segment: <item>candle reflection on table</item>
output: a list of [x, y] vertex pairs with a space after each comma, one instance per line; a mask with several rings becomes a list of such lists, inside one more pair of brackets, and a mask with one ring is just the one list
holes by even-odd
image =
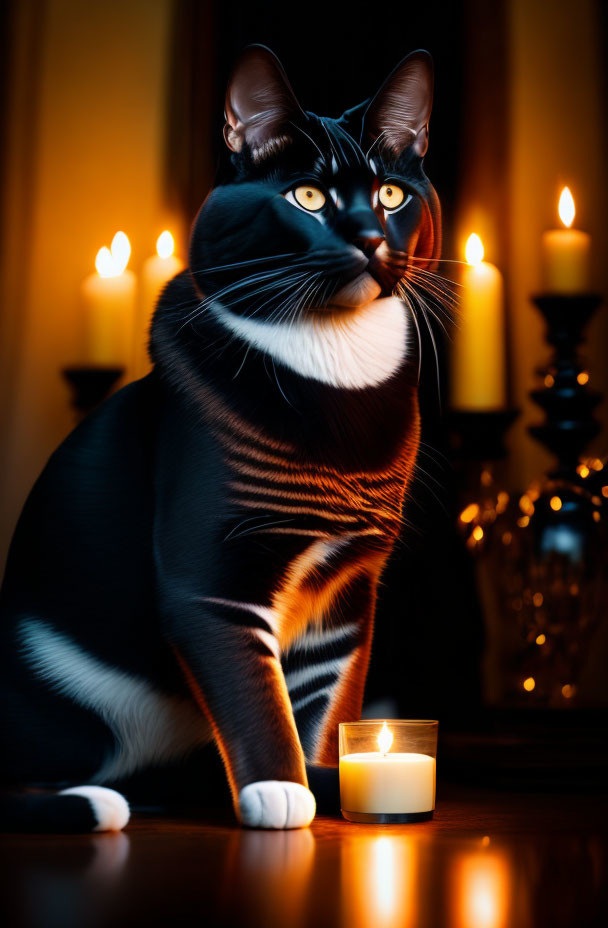
[[509, 864], [502, 852], [492, 850], [488, 838], [483, 838], [481, 850], [460, 854], [454, 861], [453, 876], [454, 882], [451, 897], [454, 906], [450, 923], [453, 928], [505, 928], [509, 923], [509, 907], [512, 889]]
[[418, 882], [417, 877], [417, 849], [414, 840], [406, 834], [395, 836], [389, 835], [356, 837], [343, 843], [341, 857], [342, 923], [357, 928], [386, 928], [397, 925], [401, 928], [408, 928], [416, 924]]

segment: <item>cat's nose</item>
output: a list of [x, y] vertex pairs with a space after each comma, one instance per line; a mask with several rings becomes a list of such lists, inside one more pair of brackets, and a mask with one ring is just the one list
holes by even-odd
[[362, 251], [369, 258], [371, 257], [379, 246], [384, 240], [384, 236], [376, 230], [371, 230], [367, 231], [363, 231], [358, 233], [353, 240], [353, 244]]

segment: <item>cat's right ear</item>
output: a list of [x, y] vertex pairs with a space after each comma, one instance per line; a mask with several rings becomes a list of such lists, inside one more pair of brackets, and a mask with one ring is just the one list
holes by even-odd
[[252, 45], [244, 50], [230, 78], [226, 92], [224, 137], [227, 145], [233, 152], [240, 152], [246, 142], [255, 161], [260, 160], [268, 153], [284, 146], [289, 140], [288, 122], [305, 117], [279, 61], [269, 49], [260, 45]]

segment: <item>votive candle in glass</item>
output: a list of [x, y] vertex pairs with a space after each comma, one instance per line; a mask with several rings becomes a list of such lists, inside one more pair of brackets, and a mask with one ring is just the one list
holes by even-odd
[[432, 818], [435, 805], [437, 733], [439, 723], [435, 720], [363, 720], [339, 724], [339, 767], [341, 806], [343, 816], [349, 821], [361, 823], [402, 823], [424, 821]]

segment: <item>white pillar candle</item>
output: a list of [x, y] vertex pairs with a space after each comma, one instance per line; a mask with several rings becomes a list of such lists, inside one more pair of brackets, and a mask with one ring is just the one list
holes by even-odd
[[114, 236], [111, 249], [104, 247], [98, 252], [96, 260], [96, 272], [88, 276], [83, 282], [81, 290], [85, 324], [85, 362], [90, 365], [127, 367], [131, 358], [136, 292], [136, 278], [134, 273], [126, 268], [130, 254], [130, 246], [127, 236], [120, 232]]
[[591, 242], [591, 237], [583, 231], [571, 228], [575, 213], [574, 201], [569, 188], [565, 186], [560, 196], [558, 212], [565, 228], [546, 231], [542, 237], [543, 288], [545, 292], [555, 294], [585, 293], [589, 287], [589, 265]]
[[367, 752], [341, 756], [339, 760], [341, 806], [344, 811], [364, 813], [406, 814], [433, 811], [435, 804], [435, 758], [424, 754], [413, 753]]
[[142, 268], [135, 337], [135, 376], [142, 376], [146, 373], [150, 366], [147, 350], [147, 345], [151, 321], [159, 297], [166, 284], [184, 268], [184, 264], [174, 253], [174, 239], [169, 231], [165, 230], [158, 238], [156, 246], [157, 253], [146, 260]]
[[504, 292], [502, 275], [494, 265], [483, 260], [483, 245], [478, 236], [474, 234], [468, 238], [466, 252], [467, 265], [463, 269], [461, 282], [462, 288], [451, 353], [451, 406], [457, 410], [485, 410], [505, 408], [506, 403], [506, 375], [504, 313]]
[[435, 805], [435, 762], [437, 739], [437, 722], [432, 720], [392, 720], [389, 728], [386, 721], [364, 721], [339, 724], [340, 753], [339, 768], [341, 806], [344, 817], [353, 822], [417, 821], [431, 818]]

